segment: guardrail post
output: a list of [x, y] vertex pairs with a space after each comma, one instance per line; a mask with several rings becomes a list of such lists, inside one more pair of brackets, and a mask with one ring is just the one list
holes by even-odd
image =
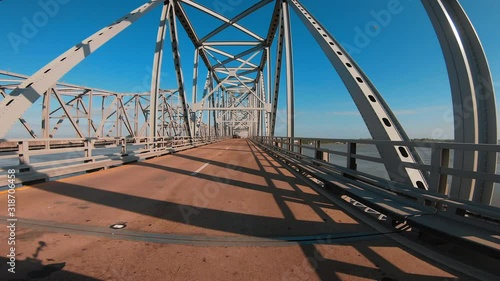
[[[347, 154], [346, 161], [347, 159], [346, 168], [347, 168], [351, 170], [357, 170], [357, 165], [356, 158], [352, 156], [355, 155], [357, 150], [357, 145], [356, 143], [348, 142], [346, 143], [347, 147]], [[351, 176], [345, 173], [342, 174], [346, 177], [351, 177]]]
[[449, 194], [448, 175], [440, 173], [442, 168], [448, 168], [449, 166], [450, 153], [449, 149], [439, 148], [432, 148], [431, 159], [431, 167], [430, 182], [429, 191], [435, 192], [441, 194]]
[[148, 138], [150, 137], [146, 138], [146, 142], [144, 144], [144, 148], [149, 152], [151, 151], [150, 142], [150, 138]]
[[[91, 158], [92, 156], [92, 151], [94, 148], [94, 140], [92, 139], [86, 139], [84, 142], [84, 154], [85, 158]], [[93, 159], [87, 159], [83, 161], [85, 162], [83, 163], [93, 162]]]
[[329, 156], [330, 156], [328, 152], [325, 152], [318, 150], [321, 149], [321, 142], [322, 141], [318, 140], [316, 141], [315, 142], [315, 158], [319, 160], [323, 160], [324, 161], [329, 162], [330, 158]]
[[127, 153], [127, 149], [126, 147], [127, 143], [125, 138], [121, 138], [120, 140], [121, 150], [121, 154], [125, 154]]
[[321, 160], [321, 157], [320, 157], [318, 149], [320, 148], [320, 142], [319, 140], [315, 140], [314, 143], [315, 151], [314, 149], [315, 155], [313, 156], [317, 159]]
[[19, 160], [19, 164], [22, 165], [29, 165], [30, 163], [29, 150], [29, 146], [28, 142], [24, 141], [19, 141], [18, 144]]

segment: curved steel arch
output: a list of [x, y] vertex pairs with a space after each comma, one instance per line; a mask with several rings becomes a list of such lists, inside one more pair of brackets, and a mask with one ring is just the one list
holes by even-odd
[[[421, 0], [432, 22], [440, 43], [446, 63], [450, 82], [453, 106], [455, 142], [466, 143], [497, 144], [497, 119], [494, 87], [487, 59], [479, 38], [469, 18], [457, 0]], [[454, 178], [451, 189], [447, 192], [454, 197], [467, 200], [480, 201], [487, 204], [491, 204], [493, 188], [493, 182], [482, 181], [463, 178]], [[454, 154], [454, 168], [465, 170], [491, 173], [495, 173], [497, 164], [496, 153], [463, 152]]]
[[[408, 141], [409, 138], [392, 111], [368, 77], [339, 43], [299, 1], [295, 0], [289, 0], [290, 5], [308, 29], [322, 49], [339, 75], [354, 101], [373, 139], [377, 140], [396, 141]], [[412, 163], [422, 163], [417, 152], [403, 146], [383, 145], [377, 145], [380, 154], [385, 161], [385, 166], [390, 178], [395, 181], [409, 184], [424, 189], [428, 189], [428, 185], [426, 177], [422, 172], [416, 169], [402, 167], [401, 162]]]

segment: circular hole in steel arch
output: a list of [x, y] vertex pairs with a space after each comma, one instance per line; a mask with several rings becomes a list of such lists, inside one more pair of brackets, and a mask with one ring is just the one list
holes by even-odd
[[407, 148], [401, 147], [398, 148], [398, 149], [402, 156], [406, 158], [410, 156], [409, 155], [406, 149]]
[[421, 181], [417, 181], [416, 184], [419, 189], [425, 189], [425, 186], [423, 182]]
[[391, 127], [392, 126], [390, 122], [387, 118], [382, 118], [382, 120], [387, 127]]

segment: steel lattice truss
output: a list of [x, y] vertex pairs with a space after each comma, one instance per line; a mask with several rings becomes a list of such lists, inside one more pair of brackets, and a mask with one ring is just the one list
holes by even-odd
[[[208, 135], [228, 136], [237, 133], [250, 135], [274, 135], [280, 89], [286, 91], [287, 111], [287, 137], [294, 137], [294, 84], [292, 32], [289, 13], [294, 12], [313, 36], [342, 80], [359, 110], [373, 139], [388, 141], [408, 141], [407, 135], [388, 105], [368, 77], [332, 34], [297, 0], [266, 0], [245, 2], [251, 5], [232, 18], [228, 18], [197, 1], [189, 0], [152, 0], [76, 45], [30, 77], [11, 88], [11, 92], [3, 91], [4, 100], [0, 104], [0, 137], [4, 136], [28, 108], [40, 98], [55, 97], [60, 105], [61, 118], [68, 118], [79, 136], [105, 136], [114, 132], [119, 135], [144, 136], [155, 138], [181, 134], [192, 138]], [[456, 122], [460, 124], [455, 130], [456, 142], [497, 144], [495, 99], [490, 71], [478, 37], [470, 21], [457, 0], [421, 0], [433, 24], [441, 44], [449, 72]], [[60, 78], [97, 49], [154, 8], [162, 9], [156, 45], [149, 101], [145, 106], [146, 94], [131, 96], [99, 92], [93, 90], [72, 88], [72, 101], [63, 100], [65, 85], [56, 83]], [[401, 163], [421, 163], [418, 153], [409, 147], [394, 145], [379, 145], [378, 149], [392, 180], [424, 189], [428, 188], [428, 172], [409, 167], [401, 168]], [[455, 156], [455, 167], [473, 171], [494, 172], [496, 167], [496, 155], [492, 153], [465, 152]], [[184, 80], [179, 43], [179, 32], [185, 32], [195, 47], [191, 105], [186, 99], [189, 87]], [[171, 47], [178, 87], [171, 91], [163, 91], [159, 88], [164, 49], [167, 44]], [[83, 100], [90, 94], [113, 97], [117, 100], [109, 105], [107, 113], [102, 115], [100, 124], [95, 124]], [[458, 198], [461, 194], [473, 194], [476, 199], [492, 191], [491, 183], [463, 179], [454, 183]], [[264, 35], [243, 25], [245, 19], [259, 12], [263, 9], [271, 10], [270, 17], [258, 19], [270, 23]], [[196, 11], [219, 23], [216, 27], [204, 35], [193, 24], [191, 12]], [[87, 117], [87, 135], [78, 128], [79, 117], [69, 114], [70, 108]], [[199, 71], [203, 64], [208, 72], [203, 89], [198, 89]], [[102, 124], [107, 122], [115, 115], [115, 124], [106, 133]], [[52, 137], [46, 125], [43, 129], [43, 137]], [[280, 85], [281, 77], [286, 77], [286, 85]], [[178, 102], [174, 105], [170, 100], [175, 96]], [[271, 57], [271, 48], [275, 48], [275, 57]], [[145, 119], [140, 127], [139, 118]]]
[[[64, 137], [87, 138], [116, 137], [125, 137], [136, 138], [147, 137], [147, 132], [149, 125], [148, 120], [150, 104], [150, 93], [118, 93], [65, 83], [57, 83], [43, 93], [41, 107], [41, 129], [38, 135], [35, 126], [22, 117], [18, 119], [20, 123], [34, 139], [62, 138], [60, 131], [64, 131]], [[159, 111], [157, 133], [163, 136], [186, 136], [182, 117], [184, 114], [178, 98], [178, 90], [159, 90]], [[24, 75], [0, 71], [0, 95], [2, 99], [8, 95], [28, 78]], [[206, 129], [204, 124], [200, 124]]]

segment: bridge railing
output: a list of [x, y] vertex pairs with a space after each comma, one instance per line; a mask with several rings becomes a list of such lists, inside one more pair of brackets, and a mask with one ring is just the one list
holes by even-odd
[[[258, 143], [270, 154], [283, 163], [307, 176], [316, 183], [323, 186], [327, 195], [332, 191], [351, 203], [366, 206], [386, 216], [395, 225], [403, 223], [424, 231], [432, 231], [445, 239], [451, 238], [480, 249], [500, 258], [500, 240], [497, 235], [500, 225], [500, 207], [450, 196], [450, 179], [465, 178], [500, 183], [500, 176], [496, 173], [489, 174], [455, 169], [450, 164], [453, 153], [465, 151], [486, 152], [500, 152], [500, 146], [418, 141], [414, 142], [404, 142], [361, 140], [316, 139], [309, 138], [255, 137], [254, 141]], [[366, 171], [360, 171], [358, 164], [362, 161], [369, 163], [381, 164], [384, 160], [376, 152], [376, 146], [389, 145], [396, 149], [401, 146], [427, 151], [422, 164], [406, 163], [402, 164], [402, 168], [411, 167], [425, 173], [430, 180], [430, 190], [418, 188], [391, 180], [378, 171], [370, 174]], [[335, 158], [342, 157], [345, 162], [341, 164]]]
[[[419, 163], [401, 162], [401, 169], [408, 168], [418, 169], [427, 177], [429, 184], [429, 189], [426, 193], [443, 195], [448, 198], [454, 198], [457, 193], [453, 188], [452, 181], [464, 179], [492, 182], [499, 188], [500, 178], [499, 173], [484, 173], [473, 171], [466, 171], [454, 168], [452, 163], [455, 152], [467, 151], [482, 152], [493, 152], [498, 154], [500, 150], [500, 145], [472, 144], [426, 141], [413, 141], [405, 142], [366, 140], [334, 139], [303, 138], [269, 137], [257, 137], [258, 141], [269, 146], [328, 164], [332, 167], [337, 168], [343, 175], [371, 182], [375, 181], [389, 186], [411, 191], [411, 193], [418, 193], [423, 190], [411, 189], [388, 179], [390, 172], [393, 178], [398, 171], [385, 171], [383, 164], [385, 160], [378, 155], [377, 146], [390, 146], [397, 150], [401, 145], [418, 151], [423, 161]], [[494, 191], [490, 189], [490, 194], [484, 194], [490, 198], [486, 204], [491, 205]], [[460, 199], [470, 202], [474, 195], [472, 190], [467, 199]], [[496, 204], [500, 204], [500, 200], [497, 199]]]
[[102, 138], [34, 139], [23, 139], [3, 140], [0, 144], [0, 186], [7, 185], [7, 170], [16, 169], [16, 184], [44, 181], [63, 176], [117, 166], [128, 163], [135, 162], [219, 141], [220, 137], [201, 137], [193, 138], [181, 136], [175, 137], [158, 137], [154, 138], [144, 137], [117, 138], [111, 137]]

